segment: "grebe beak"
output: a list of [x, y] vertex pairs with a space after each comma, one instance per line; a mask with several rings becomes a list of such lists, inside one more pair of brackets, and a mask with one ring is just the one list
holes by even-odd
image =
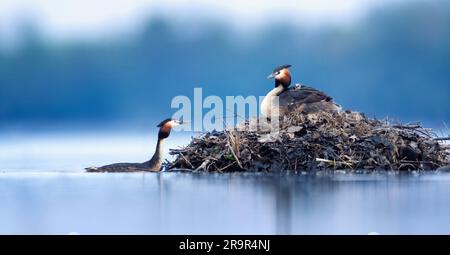
[[275, 75], [273, 73], [268, 76], [267, 75], [267, 79], [271, 79], [275, 77]]
[[176, 126], [188, 123], [190, 123], [182, 120], [173, 120], [173, 121]]

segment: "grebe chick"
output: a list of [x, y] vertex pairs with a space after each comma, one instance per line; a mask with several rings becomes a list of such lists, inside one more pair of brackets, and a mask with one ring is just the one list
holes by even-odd
[[275, 107], [273, 102], [274, 96], [278, 96], [279, 101], [278, 103], [279, 115], [284, 115], [291, 111], [300, 111], [306, 113], [310, 113], [318, 111], [337, 112], [341, 111], [341, 106], [334, 103], [332, 98], [324, 93], [314, 88], [298, 84], [294, 87], [289, 87], [291, 84], [291, 75], [289, 69], [292, 65], [283, 65], [275, 68], [273, 71], [267, 78], [268, 79], [274, 78], [275, 82], [275, 88], [270, 91], [263, 100], [261, 104], [261, 113], [268, 118], [270, 118], [273, 107]]
[[157, 172], [161, 170], [161, 168], [163, 157], [163, 150], [162, 148], [164, 139], [168, 138], [173, 127], [174, 127], [184, 123], [178, 120], [170, 119], [166, 119], [156, 126], [159, 128], [157, 144], [155, 152], [150, 160], [142, 163], [119, 163], [107, 165], [100, 167], [91, 167], [84, 169], [88, 172], [127, 172], [146, 171]]

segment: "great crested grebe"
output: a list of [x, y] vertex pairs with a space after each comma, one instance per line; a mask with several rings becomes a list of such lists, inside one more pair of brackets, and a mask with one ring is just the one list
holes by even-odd
[[273, 108], [276, 104], [274, 106], [274, 97], [278, 95], [278, 106], [279, 114], [283, 115], [292, 110], [299, 111], [306, 113], [310, 113], [318, 111], [339, 112], [342, 107], [334, 103], [332, 98], [324, 93], [311, 87], [300, 85], [299, 84], [294, 87], [289, 88], [291, 81], [291, 75], [289, 71], [290, 65], [283, 65], [275, 68], [273, 71], [266, 79], [275, 79], [275, 88], [270, 91], [263, 100], [261, 104], [261, 113], [268, 118], [270, 119]]
[[184, 122], [172, 119], [166, 119], [156, 126], [159, 128], [157, 144], [155, 152], [150, 160], [142, 163], [119, 163], [107, 165], [100, 167], [91, 167], [84, 169], [88, 172], [127, 172], [146, 171], [157, 172], [161, 170], [161, 166], [163, 158], [163, 150], [162, 148], [164, 139], [168, 138], [173, 127], [178, 126]]

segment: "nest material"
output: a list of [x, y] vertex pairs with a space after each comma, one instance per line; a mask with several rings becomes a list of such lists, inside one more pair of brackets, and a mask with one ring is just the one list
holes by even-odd
[[198, 137], [194, 137], [188, 146], [180, 149], [174, 149], [169, 152], [173, 155], [177, 155], [176, 160], [168, 164], [168, 169], [175, 169], [214, 171], [245, 171], [310, 170], [337, 169], [360, 170], [433, 170], [448, 164], [450, 147], [442, 142], [430, 129], [424, 128], [419, 124], [391, 125], [386, 121], [382, 121], [370, 119], [359, 113], [346, 111], [342, 113], [319, 112], [312, 114], [305, 114], [294, 112], [280, 120], [280, 127], [279, 132], [275, 134], [265, 131], [247, 131], [259, 121], [255, 119], [238, 127], [221, 131], [208, 132]]

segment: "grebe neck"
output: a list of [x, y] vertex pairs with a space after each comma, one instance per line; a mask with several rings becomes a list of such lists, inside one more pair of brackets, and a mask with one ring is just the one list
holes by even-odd
[[260, 110], [261, 112], [264, 116], [269, 117], [271, 116], [272, 108], [273, 106], [274, 108], [273, 101], [274, 97], [278, 96], [286, 89], [282, 86], [278, 86], [276, 87], [267, 93], [262, 102], [261, 101]]
[[163, 155], [163, 143], [164, 139], [160, 138], [158, 138], [158, 139], [155, 151], [152, 157], [149, 161], [145, 162], [145, 163], [149, 165], [147, 166], [151, 169], [156, 171], [160, 171], [162, 163]]

